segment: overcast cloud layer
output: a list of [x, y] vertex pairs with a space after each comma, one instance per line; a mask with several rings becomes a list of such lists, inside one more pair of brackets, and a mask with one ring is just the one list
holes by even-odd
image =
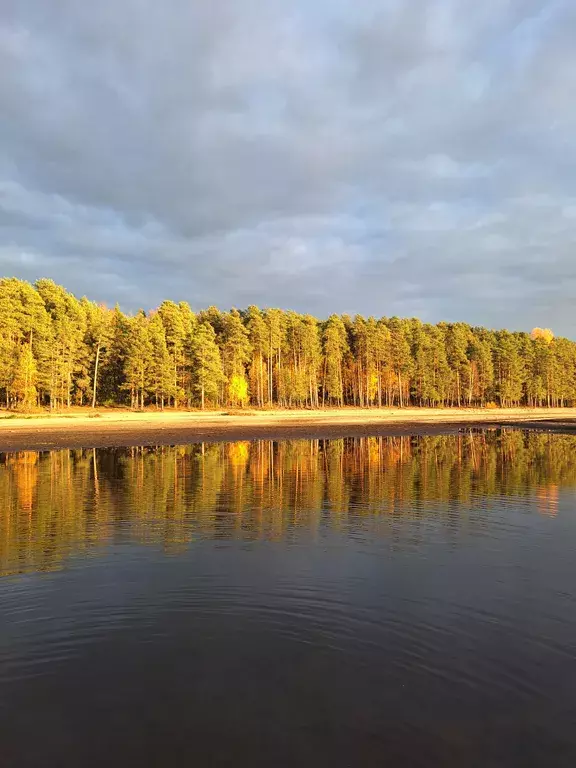
[[31, 279], [48, 275], [80, 295], [132, 309], [152, 307], [166, 297], [200, 306], [280, 306], [327, 316], [331, 311], [454, 320], [527, 329], [539, 324], [576, 337], [576, 28], [575, 0], [295, 0], [97, 0], [2, 0], [0, 14], [0, 273]]

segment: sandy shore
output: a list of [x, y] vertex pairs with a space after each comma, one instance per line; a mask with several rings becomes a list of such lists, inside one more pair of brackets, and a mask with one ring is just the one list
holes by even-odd
[[346, 409], [275, 411], [251, 411], [228, 414], [224, 412], [148, 412], [140, 413], [118, 410], [98, 410], [96, 416], [86, 411], [40, 417], [0, 417], [0, 451], [21, 450], [41, 450], [57, 448], [182, 444], [196, 442], [266, 439], [455, 433], [463, 428], [512, 426], [526, 428], [567, 432], [576, 431], [576, 409], [496, 409], [492, 410], [470, 409]]

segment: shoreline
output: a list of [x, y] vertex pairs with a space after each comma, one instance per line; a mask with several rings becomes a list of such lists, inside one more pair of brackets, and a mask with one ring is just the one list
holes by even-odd
[[479, 429], [507, 427], [576, 434], [576, 408], [449, 409], [407, 408], [379, 409], [337, 408], [320, 410], [211, 412], [185, 411], [143, 412], [97, 409], [96, 414], [73, 410], [70, 414], [0, 417], [0, 452], [31, 450], [35, 451], [68, 448], [122, 447], [168, 445], [207, 442], [266, 439], [274, 440], [382, 436], [456, 434], [463, 429]]

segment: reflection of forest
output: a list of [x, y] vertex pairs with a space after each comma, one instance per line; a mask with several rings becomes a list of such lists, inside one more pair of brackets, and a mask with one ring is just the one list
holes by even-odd
[[372, 522], [389, 526], [402, 520], [444, 522], [453, 530], [475, 525], [475, 510], [485, 509], [493, 496], [533, 496], [536, 510], [549, 515], [556, 514], [559, 487], [576, 486], [575, 437], [514, 431], [486, 432], [450, 436], [355, 438], [336, 440], [265, 441], [207, 444], [174, 447], [28, 452], [0, 454], [0, 574], [59, 568], [65, 556], [94, 545], [127, 538], [142, 542], [160, 543], [175, 550], [195, 538], [281, 538], [294, 527], [305, 527], [313, 532], [321, 526], [341, 527]]

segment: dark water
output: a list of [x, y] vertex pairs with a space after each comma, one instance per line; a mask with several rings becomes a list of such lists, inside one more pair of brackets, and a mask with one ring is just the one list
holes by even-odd
[[238, 443], [147, 449], [0, 454], [0, 762], [2, 766], [318, 766], [576, 766], [576, 438], [510, 431], [458, 436]]

